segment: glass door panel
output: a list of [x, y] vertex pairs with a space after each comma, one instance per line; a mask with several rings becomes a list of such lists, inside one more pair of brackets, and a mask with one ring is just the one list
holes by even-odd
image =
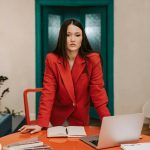
[[57, 42], [58, 37], [61, 24], [61, 17], [60, 15], [50, 14], [48, 16], [48, 49], [51, 50], [55, 49]]
[[93, 49], [98, 51], [99, 49], [100, 51], [101, 45], [101, 18], [100, 14], [85, 14], [85, 31], [92, 47]]

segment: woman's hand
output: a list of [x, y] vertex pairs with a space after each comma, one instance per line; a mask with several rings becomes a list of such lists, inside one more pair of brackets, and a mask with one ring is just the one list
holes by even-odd
[[30, 132], [32, 134], [38, 132], [42, 130], [42, 127], [38, 125], [25, 125], [21, 127], [18, 131], [20, 131], [22, 133], [26, 133]]

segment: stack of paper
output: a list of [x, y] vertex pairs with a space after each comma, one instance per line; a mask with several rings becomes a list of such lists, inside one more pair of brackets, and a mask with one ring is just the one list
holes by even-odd
[[150, 150], [150, 142], [146, 142], [148, 143], [143, 143], [129, 144], [121, 144], [121, 148], [124, 150]]
[[29, 139], [22, 141], [14, 143], [7, 145], [6, 144], [3, 148], [3, 150], [40, 150], [42, 149], [47, 150], [51, 150], [51, 147], [47, 145], [46, 145], [41, 141], [37, 140], [37, 138], [33, 138]]
[[42, 145], [42, 148], [44, 144], [42, 143], [44, 142], [40, 142], [36, 141], [38, 142], [33, 142], [29, 143], [16, 145], [14, 146], [10, 146], [4, 149], [9, 150], [22, 150], [27, 149], [25, 150], [29, 149], [33, 148], [32, 149], [34, 148], [41, 147]]

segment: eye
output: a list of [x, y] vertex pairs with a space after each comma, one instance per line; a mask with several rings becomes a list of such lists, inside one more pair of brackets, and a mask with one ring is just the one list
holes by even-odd
[[67, 34], [67, 37], [71, 36], [69, 35], [71, 34]]
[[81, 35], [80, 34], [76, 34], [76, 37], [80, 37]]

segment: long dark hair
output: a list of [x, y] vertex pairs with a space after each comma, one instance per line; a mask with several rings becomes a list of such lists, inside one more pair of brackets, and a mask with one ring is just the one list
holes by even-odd
[[86, 34], [82, 25], [78, 20], [72, 19], [67, 19], [69, 20], [65, 20], [61, 26], [59, 33], [59, 35], [56, 47], [53, 52], [59, 56], [63, 57], [63, 58], [67, 59], [66, 46], [67, 33], [67, 29], [70, 24], [72, 24], [78, 27], [82, 30], [82, 35], [83, 39], [82, 40], [81, 47], [79, 49], [79, 55], [83, 58], [85, 58], [87, 54], [91, 53], [92, 51], [93, 53], [93, 49], [92, 49], [90, 44], [87, 38]]

